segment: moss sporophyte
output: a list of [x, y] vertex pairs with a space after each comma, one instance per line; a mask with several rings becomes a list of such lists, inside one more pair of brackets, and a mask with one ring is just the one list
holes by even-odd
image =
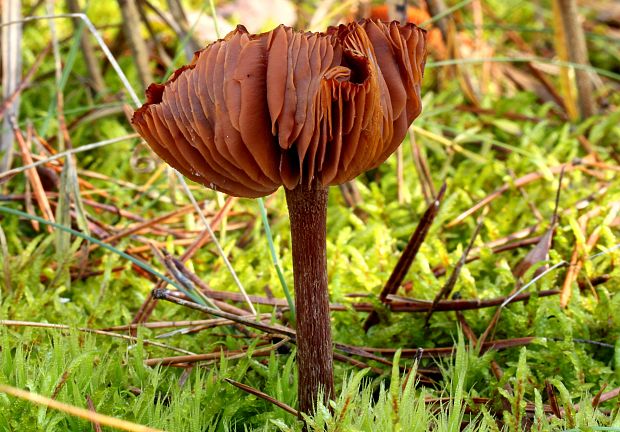
[[147, 103], [134, 113], [132, 124], [153, 150], [164, 160], [187, 177], [210, 188], [240, 197], [264, 197], [284, 185], [290, 216], [295, 293], [297, 358], [299, 377], [299, 412], [312, 413], [320, 391], [330, 400], [334, 394], [331, 335], [326, 254], [326, 219], [328, 187], [351, 180], [360, 174], [381, 164], [402, 142], [411, 123], [421, 112], [420, 88], [426, 57], [426, 32], [414, 25], [364, 20], [331, 28], [322, 33], [301, 33], [282, 25], [267, 33], [252, 35], [242, 26], [196, 53], [191, 63], [178, 69], [165, 84], [152, 84], [147, 91]]

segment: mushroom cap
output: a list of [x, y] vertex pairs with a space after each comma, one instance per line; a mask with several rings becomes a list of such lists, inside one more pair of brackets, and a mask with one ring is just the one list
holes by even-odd
[[196, 53], [191, 63], [178, 69], [165, 84], [151, 84], [147, 90], [147, 102], [133, 114], [132, 123], [137, 131], [160, 157], [187, 177], [210, 188], [240, 197], [256, 197], [268, 195], [282, 185], [289, 189], [318, 180], [325, 186], [343, 183], [380, 164], [400, 145], [411, 123], [421, 112], [420, 88], [426, 57], [426, 32], [414, 25], [364, 20], [359, 22], [330, 28], [324, 33], [301, 33], [282, 25], [267, 33], [252, 35], [242, 26]]

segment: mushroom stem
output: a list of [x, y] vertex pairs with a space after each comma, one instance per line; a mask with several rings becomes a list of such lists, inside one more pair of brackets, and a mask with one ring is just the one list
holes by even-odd
[[299, 412], [309, 414], [314, 412], [319, 393], [322, 392], [324, 401], [332, 399], [334, 392], [333, 369], [333, 353], [327, 280], [326, 239], [326, 224], [328, 189], [315, 180], [309, 188], [301, 185], [291, 190], [286, 189], [286, 195], [291, 227], [297, 333], [298, 390]]

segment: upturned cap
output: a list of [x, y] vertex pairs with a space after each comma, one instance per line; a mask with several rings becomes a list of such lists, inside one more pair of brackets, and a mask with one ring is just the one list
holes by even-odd
[[255, 197], [268, 195], [282, 185], [289, 189], [310, 184], [315, 178], [325, 186], [343, 183], [380, 164], [400, 145], [411, 123], [421, 112], [420, 88], [426, 57], [426, 33], [414, 25], [365, 20], [330, 28], [324, 33], [301, 33], [282, 25], [267, 33], [252, 35], [242, 26], [195, 54], [191, 63], [178, 69], [165, 84], [152, 84], [147, 91], [147, 102], [135, 112], [132, 122], [137, 131], [160, 157], [187, 177], [210, 188], [236, 196]]

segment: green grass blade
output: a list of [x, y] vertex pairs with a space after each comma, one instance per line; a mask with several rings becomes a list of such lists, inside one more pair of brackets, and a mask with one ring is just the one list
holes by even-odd
[[283, 290], [291, 312], [291, 317], [292, 321], [295, 321], [295, 306], [278, 260], [273, 242], [273, 238], [264, 204], [264, 200], [262, 198], [258, 198], [258, 202], [261, 215], [261, 218], [268, 243], [273, 264], [275, 268]]

